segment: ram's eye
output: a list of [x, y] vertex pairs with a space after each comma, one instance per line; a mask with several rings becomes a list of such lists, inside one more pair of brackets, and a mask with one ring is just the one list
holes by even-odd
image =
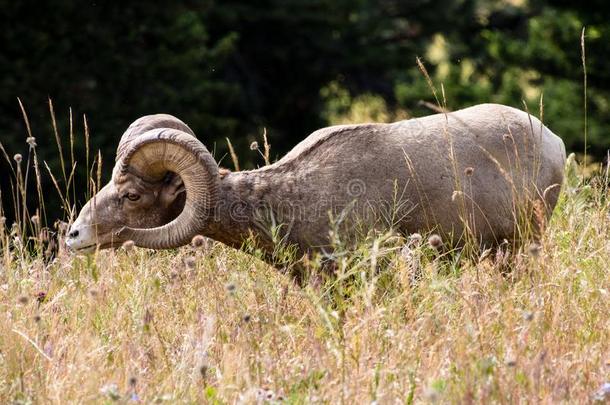
[[132, 193], [128, 193], [124, 196], [130, 201], [136, 201], [140, 199], [140, 195]]

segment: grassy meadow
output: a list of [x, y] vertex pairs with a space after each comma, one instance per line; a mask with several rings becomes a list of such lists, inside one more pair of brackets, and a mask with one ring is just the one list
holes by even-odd
[[[127, 242], [121, 249], [100, 251], [86, 257], [69, 254], [62, 243], [67, 224], [43, 227], [53, 217], [45, 213], [41, 181], [43, 175], [50, 176], [60, 198], [68, 221], [75, 216], [74, 133], [70, 133], [70, 153], [64, 151], [54, 125], [63, 174], [55, 177], [36, 154], [36, 140], [28, 128], [29, 156], [10, 156], [3, 147], [0, 152], [11, 165], [14, 188], [1, 197], [5, 205], [12, 202], [17, 222], [8, 224], [0, 205], [0, 403], [26, 404], [103, 403], [286, 403], [295, 404], [318, 403], [580, 403], [609, 401], [610, 363], [610, 174], [608, 167], [583, 168], [570, 156], [560, 200], [550, 221], [538, 218], [544, 233], [539, 243], [527, 243], [516, 252], [507, 248], [466, 256], [443, 248], [435, 235], [412, 235], [406, 238], [392, 233], [370, 235], [355, 249], [336, 245], [336, 275], [322, 278], [318, 259], [304, 263], [310, 278], [299, 284], [283, 269], [274, 268], [255, 258], [257, 249], [248, 245], [253, 256], [201, 237], [179, 250], [157, 251], [137, 248]], [[86, 195], [92, 195], [101, 183], [100, 157], [89, 159], [89, 137], [85, 121], [86, 162], [91, 178]], [[28, 191], [38, 197], [39, 207], [33, 213], [26, 203]], [[264, 159], [269, 162], [266, 137]]]
[[[0, 403], [380, 403], [581, 403], [605, 399], [598, 391], [610, 378], [610, 213], [607, 172], [600, 171], [585, 178], [571, 159], [561, 199], [541, 241], [515, 252], [465, 259], [456, 254], [440, 253], [423, 238], [421, 242], [389, 234], [369, 238], [357, 249], [340, 252], [336, 277], [324, 280], [315, 277], [300, 287], [291, 277], [251, 256], [206, 239], [175, 251], [152, 251], [129, 246], [88, 256], [72, 256], [60, 246], [54, 260], [45, 259], [45, 235], [23, 240], [21, 227], [36, 235], [39, 219], [23, 215], [21, 226], [0, 225]], [[309, 271], [316, 274], [316, 262], [311, 262]]]

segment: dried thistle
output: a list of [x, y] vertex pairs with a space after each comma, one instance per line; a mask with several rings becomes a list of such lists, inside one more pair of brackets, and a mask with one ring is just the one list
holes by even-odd
[[194, 257], [190, 256], [188, 256], [183, 259], [183, 260], [185, 267], [187, 267], [189, 269], [194, 269], [196, 265], [196, 261]]
[[542, 247], [539, 243], [533, 242], [528, 247], [528, 252], [530, 256], [535, 258], [539, 257]]
[[440, 236], [436, 234], [434, 234], [430, 236], [428, 240], [428, 244], [433, 248], [437, 250], [441, 250], [439, 249], [444, 245]]
[[205, 244], [205, 238], [201, 235], [198, 235], [194, 236], [191, 242], [192, 246], [196, 248], [199, 248], [204, 246]]

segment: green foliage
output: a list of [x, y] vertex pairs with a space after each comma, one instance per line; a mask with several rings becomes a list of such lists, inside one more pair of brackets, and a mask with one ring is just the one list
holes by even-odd
[[[432, 79], [437, 86], [443, 85], [450, 110], [482, 102], [498, 102], [521, 108], [526, 104], [530, 112], [540, 116], [539, 106], [541, 97], [544, 105], [543, 119], [565, 142], [568, 150], [584, 151], [584, 126], [583, 71], [580, 40], [582, 30], [586, 25], [586, 60], [588, 79], [588, 133], [587, 146], [593, 155], [603, 158], [610, 144], [608, 129], [610, 125], [610, 93], [607, 60], [599, 51], [608, 49], [610, 25], [605, 21], [595, 18], [594, 14], [608, 14], [607, 8], [579, 10], [579, 6], [564, 8], [542, 2], [510, 2], [519, 6], [506, 6], [505, 2], [493, 2], [483, 1], [471, 17], [475, 22], [468, 37], [456, 37], [451, 30], [438, 34], [431, 42], [426, 55]], [[414, 65], [396, 81], [395, 94], [399, 106], [409, 109], [420, 100], [432, 100], [431, 94], [424, 78]], [[416, 109], [415, 114], [425, 113]]]

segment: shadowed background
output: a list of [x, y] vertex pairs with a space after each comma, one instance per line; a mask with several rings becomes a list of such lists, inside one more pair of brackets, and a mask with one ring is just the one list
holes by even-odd
[[[524, 101], [532, 113], [539, 115], [540, 96], [544, 95], [544, 122], [565, 141], [568, 151], [584, 152], [584, 115], [581, 31], [586, 26], [588, 153], [602, 161], [610, 143], [610, 5], [601, 1], [579, 2], [532, 0], [383, 1], [353, 0], [182, 1], [158, 6], [148, 2], [117, 3], [64, 1], [46, 2], [0, 2], [0, 11], [0, 141], [11, 159], [16, 152], [28, 156], [27, 133], [17, 99], [21, 99], [28, 114], [40, 159], [47, 162], [63, 188], [59, 158], [47, 99], [52, 98], [65, 156], [69, 155], [69, 107], [74, 114], [74, 153], [79, 164], [75, 182], [77, 205], [84, 203], [87, 182], [83, 118], [86, 114], [91, 140], [91, 161], [99, 149], [104, 160], [102, 182], [108, 180], [118, 139], [129, 124], [141, 115], [162, 112], [173, 114], [187, 122], [225, 167], [233, 168], [225, 139], [233, 141], [243, 169], [264, 164], [260, 155], [248, 147], [253, 140], [261, 141], [266, 128], [274, 160], [317, 128], [336, 123], [397, 120], [434, 113], [424, 102], [437, 103], [417, 65], [416, 55], [422, 59], [441, 96], [441, 82], [450, 110], [482, 102], [499, 102], [524, 109]], [[64, 216], [49, 176], [43, 169], [43, 183], [49, 221]], [[3, 157], [0, 163], [2, 204], [10, 221], [12, 208], [10, 170]]]

